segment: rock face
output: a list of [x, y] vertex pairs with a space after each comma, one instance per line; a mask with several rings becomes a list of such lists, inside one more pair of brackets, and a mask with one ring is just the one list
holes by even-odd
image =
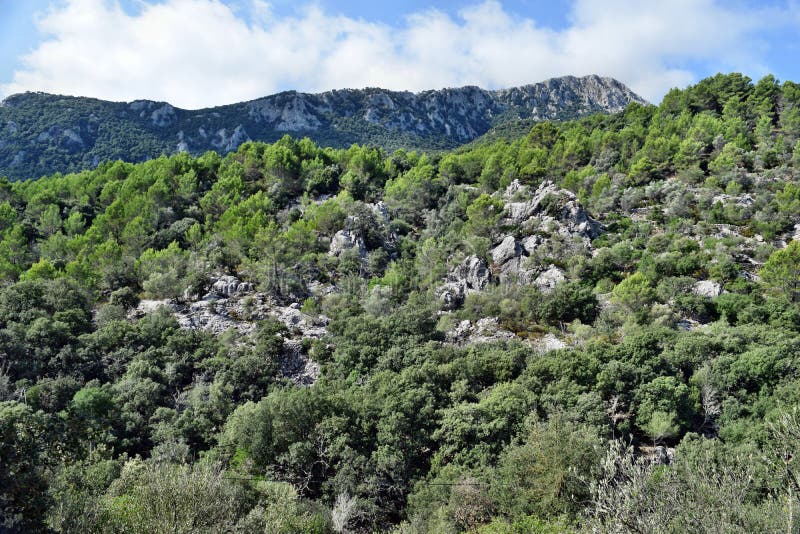
[[603, 225], [590, 217], [584, 209], [580, 206], [576, 200], [570, 200], [562, 209], [560, 221], [566, 225], [570, 234], [577, 235], [587, 239], [594, 239], [602, 234], [604, 230]]
[[[505, 236], [501, 242], [494, 248], [490, 252], [492, 259], [492, 268], [501, 283], [520, 283], [525, 284], [529, 283], [535, 274], [534, 270], [527, 267], [527, 259], [532, 251], [525, 247], [522, 242], [518, 241], [512, 236]], [[528, 239], [528, 245], [531, 247], [534, 242]]]
[[[229, 152], [235, 150], [243, 143], [251, 139], [242, 124], [238, 124], [231, 132], [226, 128], [222, 128], [216, 131], [210, 142], [211, 146], [215, 149], [225, 152]], [[191, 138], [184, 137], [182, 140], [185, 151], [192, 151]]]
[[537, 352], [544, 353], [554, 350], [558, 350], [566, 348], [570, 346], [553, 334], [549, 333], [539, 339], [531, 343]]
[[280, 368], [280, 375], [291, 378], [293, 382], [299, 385], [309, 386], [314, 384], [318, 380], [320, 373], [320, 369], [319, 364], [307, 357], [301, 343], [296, 340], [289, 340], [284, 343], [284, 353]]
[[512, 332], [502, 327], [497, 317], [487, 317], [474, 322], [467, 320], [461, 321], [445, 334], [445, 340], [449, 343], [461, 346], [484, 343], [517, 341], [532, 347], [538, 353], [542, 354], [554, 350], [569, 348], [568, 344], [551, 333], [545, 335], [537, 339], [521, 339]]
[[135, 138], [126, 138], [129, 145], [139, 147], [126, 154], [129, 160], [140, 161], [179, 151], [201, 154], [208, 150], [231, 151], [250, 139], [271, 142], [288, 133], [297, 138], [307, 136], [324, 145], [345, 149], [354, 143], [382, 145], [386, 148], [427, 149], [455, 148], [486, 133], [490, 128], [521, 119], [532, 121], [569, 119], [593, 113], [622, 111], [628, 103], [645, 101], [618, 81], [598, 76], [566, 77], [494, 92], [474, 87], [452, 88], [415, 93], [371, 88], [359, 90], [346, 89], [310, 94], [289, 91], [242, 103], [197, 110], [179, 109], [167, 103], [142, 100], [122, 103], [39, 93], [28, 93], [9, 96], [0, 107], [0, 174], [13, 179], [84, 170], [87, 162], [115, 159], [119, 156], [116, 140], [122, 132], [136, 132]]
[[461, 143], [471, 140], [485, 132], [492, 123], [492, 116], [507, 114], [539, 120], [557, 119], [578, 116], [599, 111], [613, 112], [620, 111], [631, 101], [645, 102], [617, 80], [595, 76], [579, 78], [568, 76], [520, 87], [496, 91], [488, 91], [473, 87], [425, 91], [418, 93], [390, 91], [376, 88], [335, 90], [319, 94], [305, 94], [291, 91], [267, 97], [244, 104], [250, 118], [272, 125], [276, 130], [294, 132], [323, 130], [341, 116], [358, 118], [371, 125], [383, 127], [391, 131], [409, 133], [420, 136], [443, 134]]
[[719, 296], [722, 292], [722, 288], [720, 284], [714, 281], [708, 280], [703, 280], [695, 283], [692, 289], [692, 292], [697, 295], [705, 297], [712, 298]]
[[546, 292], [553, 290], [558, 284], [565, 281], [566, 277], [564, 271], [552, 265], [550, 267], [539, 275], [534, 281], [534, 283], [541, 291]]
[[358, 233], [352, 230], [346, 228], [335, 233], [331, 240], [329, 251], [329, 255], [338, 257], [345, 251], [355, 249], [359, 257], [362, 259], [366, 258], [367, 252], [366, 246], [363, 237]]
[[468, 320], [462, 321], [445, 335], [446, 340], [451, 343], [461, 345], [502, 341], [510, 341], [518, 339], [514, 333], [504, 329], [500, 326], [498, 318], [494, 317], [489, 317], [481, 319], [474, 323]]
[[[354, 250], [361, 259], [365, 261], [368, 252], [376, 248], [382, 248], [391, 254], [394, 250], [397, 240], [397, 235], [391, 225], [391, 221], [387, 206], [382, 201], [375, 204], [362, 204], [363, 208], [358, 215], [347, 215], [343, 229], [338, 231], [332, 236], [328, 255], [339, 257], [345, 251]], [[367, 247], [370, 242], [372, 247]]]
[[[775, 243], [775, 245], [781, 248], [784, 248], [788, 246], [789, 242], [794, 241], [800, 241], [800, 222], [794, 225], [793, 229], [789, 231], [778, 237]], [[758, 234], [756, 237], [760, 237]]]
[[515, 258], [519, 257], [522, 253], [523, 249], [513, 236], [506, 236], [501, 243], [491, 250], [492, 261], [497, 264], [501, 265]]
[[308, 385], [316, 381], [319, 374], [319, 365], [308, 357], [301, 342], [305, 338], [319, 339], [327, 334], [326, 326], [330, 320], [323, 316], [309, 316], [301, 312], [299, 303], [282, 306], [274, 303], [268, 295], [255, 292], [252, 284], [230, 275], [217, 275], [212, 278], [211, 289], [202, 299], [188, 302], [180, 302], [173, 300], [142, 300], [131, 314], [131, 318], [140, 317], [164, 307], [173, 313], [178, 323], [182, 328], [205, 331], [217, 336], [234, 329], [242, 343], [248, 343], [257, 328], [257, 322], [271, 317], [277, 319], [287, 327], [289, 334], [284, 340], [284, 351], [280, 363], [281, 376], [289, 378], [297, 384]]
[[535, 263], [537, 249], [547, 244], [547, 239], [559, 239], [570, 247], [591, 250], [591, 240], [601, 235], [605, 228], [600, 222], [592, 218], [579, 203], [573, 193], [559, 188], [549, 181], [544, 182], [535, 190], [514, 180], [503, 193], [504, 211], [500, 226], [516, 229], [518, 233], [499, 237], [489, 251], [490, 266], [475, 256], [470, 256], [449, 272], [443, 285], [436, 290], [445, 311], [459, 307], [470, 292], [482, 290], [494, 280], [500, 283], [533, 284], [544, 292], [550, 291], [567, 279], [564, 271], [551, 264], [546, 267]]
[[221, 297], [231, 297], [239, 294], [252, 292], [254, 288], [252, 283], [239, 281], [237, 278], [229, 275], [223, 275], [216, 280], [211, 286], [212, 292]]
[[505, 206], [505, 216], [504, 223], [512, 225], [520, 225], [529, 229], [538, 226], [545, 226], [550, 223], [556, 227], [556, 232], [565, 237], [577, 236], [586, 240], [594, 239], [603, 233], [604, 229], [603, 225], [589, 216], [585, 210], [579, 203], [576, 196], [570, 191], [558, 188], [552, 181], [544, 181], [535, 191], [515, 180], [507, 188], [503, 194]]
[[571, 192], [557, 187], [550, 180], [543, 183], [534, 191], [514, 180], [503, 193], [504, 205], [504, 218], [501, 225], [519, 229], [524, 236], [520, 240], [510, 235], [503, 236], [499, 242], [490, 252], [493, 263], [492, 267], [500, 282], [533, 283], [544, 290], [549, 290], [565, 279], [563, 271], [550, 266], [544, 272], [527, 260], [549, 238], [557, 238], [573, 246], [591, 247], [591, 240], [599, 236], [604, 230], [603, 225], [589, 216]]
[[467, 294], [485, 289], [489, 285], [491, 278], [488, 268], [485, 262], [476, 256], [473, 255], [468, 257], [454, 269], [449, 274], [444, 285], [437, 289], [437, 293], [442, 302], [445, 309], [454, 309], [462, 304]]

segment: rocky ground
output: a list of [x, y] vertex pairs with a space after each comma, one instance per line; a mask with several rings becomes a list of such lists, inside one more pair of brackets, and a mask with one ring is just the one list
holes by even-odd
[[544, 182], [535, 190], [514, 180], [503, 193], [504, 211], [499, 227], [516, 229], [514, 233], [502, 234], [496, 239], [490, 252], [491, 265], [476, 256], [469, 256], [451, 270], [437, 292], [446, 310], [454, 309], [462, 303], [467, 294], [483, 290], [492, 283], [511, 283], [532, 284], [547, 292], [567, 279], [563, 270], [551, 264], [543, 265], [536, 261], [537, 252], [557, 240], [568, 247], [591, 250], [591, 240], [599, 236], [604, 230], [604, 225], [590, 217], [571, 192], [557, 187], [551, 182]]
[[256, 330], [258, 321], [273, 317], [285, 325], [289, 332], [284, 341], [284, 350], [280, 364], [280, 375], [302, 385], [314, 384], [319, 376], [319, 365], [309, 357], [302, 341], [307, 338], [318, 339], [324, 336], [329, 319], [321, 315], [314, 316], [302, 313], [300, 303], [292, 303], [287, 306], [276, 303], [269, 295], [255, 291], [251, 283], [243, 282], [231, 275], [217, 275], [212, 278], [211, 291], [198, 300], [186, 301], [170, 300], [142, 300], [132, 313], [131, 317], [139, 317], [163, 307], [170, 309], [182, 328], [201, 330], [217, 335], [232, 331], [236, 333], [241, 343], [248, 343]]
[[[567, 280], [567, 273], [560, 267], [540, 260], [549, 256], [554, 242], [572, 252], [579, 250], [588, 255], [595, 253], [592, 242], [605, 231], [605, 225], [590, 216], [573, 193], [546, 181], [534, 189], [515, 180], [501, 194], [505, 209], [497, 228], [510, 230], [498, 232], [489, 252], [490, 263], [475, 255], [469, 255], [452, 267], [436, 291], [445, 315], [460, 307], [469, 293], [483, 291], [495, 284], [531, 284], [546, 293]], [[299, 384], [313, 384], [319, 375], [319, 365], [308, 357], [303, 340], [323, 338], [329, 319], [322, 315], [310, 315], [303, 313], [299, 302], [288, 303], [278, 302], [266, 293], [256, 291], [252, 283], [218, 273], [212, 277], [209, 292], [201, 297], [176, 300], [142, 300], [131, 316], [141, 316], [163, 306], [171, 310], [181, 327], [202, 330], [217, 335], [232, 331], [246, 344], [256, 330], [258, 321], [272, 317], [284, 324], [289, 332], [284, 341], [284, 354], [281, 363], [281, 374]], [[332, 257], [351, 252], [364, 262], [370, 250], [366, 241], [365, 228], [379, 236], [377, 246], [393, 254], [397, 240], [386, 204], [367, 204], [365, 213], [348, 216], [342, 229], [332, 236], [329, 253]], [[476, 321], [462, 320], [444, 334], [446, 342], [458, 345], [515, 340], [524, 342], [543, 352], [572, 346], [575, 342], [567, 335], [549, 333], [537, 339], [522, 339], [502, 327], [496, 317], [486, 317]], [[700, 279], [691, 290], [697, 295], [709, 298], [717, 297], [723, 291], [719, 283]], [[688, 331], [702, 325], [692, 318], [677, 318], [677, 326]], [[734, 229], [721, 228], [716, 232], [721, 236], [729, 235], [741, 237]], [[742, 237], [744, 255], [755, 243]], [[314, 293], [326, 294], [337, 290], [332, 285]], [[608, 298], [600, 295], [601, 307], [609, 306]], [[800, 234], [800, 224], [794, 233]]]
[[[519, 337], [512, 332], [503, 328], [496, 317], [487, 317], [474, 322], [467, 320], [461, 321], [445, 334], [447, 342], [461, 346], [473, 344], [503, 341], [520, 341]], [[548, 333], [539, 338], [522, 340], [524, 343], [543, 353], [548, 351], [566, 348], [570, 346], [567, 340], [560, 338], [554, 334]]]

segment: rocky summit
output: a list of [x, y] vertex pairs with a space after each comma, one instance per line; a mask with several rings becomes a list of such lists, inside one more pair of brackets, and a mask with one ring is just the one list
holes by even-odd
[[390, 149], [398, 148], [432, 150], [451, 149], [474, 140], [492, 130], [519, 121], [565, 120], [600, 112], [611, 113], [620, 111], [632, 102], [644, 103], [643, 99], [615, 79], [592, 75], [583, 77], [566, 76], [515, 88], [491, 91], [472, 86], [424, 91], [419, 93], [391, 91], [378, 88], [335, 90], [317, 94], [289, 91], [247, 102], [198, 110], [179, 109], [167, 103], [142, 100], [126, 103], [39, 93], [27, 93], [10, 96], [0, 104], [0, 175], [12, 179], [33, 178], [56, 172], [72, 172], [95, 167], [102, 161], [120, 159], [134, 162], [177, 152], [201, 154], [208, 150], [230, 152], [249, 140], [274, 141], [287, 134], [296, 138], [306, 136], [325, 146], [347, 147], [354, 143], [378, 145]]

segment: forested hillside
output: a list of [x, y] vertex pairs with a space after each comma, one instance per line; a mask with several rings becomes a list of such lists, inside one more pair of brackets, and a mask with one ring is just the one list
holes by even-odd
[[573, 119], [593, 113], [621, 111], [630, 102], [645, 102], [617, 80], [596, 76], [576, 77], [566, 76], [520, 87], [494, 91], [468, 87], [424, 91], [419, 93], [391, 91], [378, 88], [340, 90], [311, 94], [289, 91], [247, 102], [197, 110], [184, 110], [163, 102], [140, 100], [128, 103], [39, 93], [14, 94], [0, 103], [0, 175], [13, 179], [36, 178], [56, 172], [66, 173], [92, 169], [102, 161], [118, 159], [133, 163], [179, 152], [199, 155], [210, 149], [225, 154], [252, 140], [274, 142], [288, 133], [296, 137], [307, 136], [323, 146], [345, 148], [355, 143], [369, 144], [392, 150], [396, 148], [434, 150], [453, 149], [482, 135], [492, 127], [512, 124], [519, 120], [531, 123], [536, 121]]
[[184, 153], [140, 163], [106, 162], [91, 171], [0, 184], [0, 527], [11, 532], [478, 532], [484, 534], [543, 532], [797, 532], [800, 446], [800, 84], [729, 74], [668, 93], [658, 107], [633, 103], [620, 113], [563, 122], [543, 122], [511, 141], [491, 139], [451, 153], [388, 152], [362, 145], [336, 150], [286, 136], [272, 144], [245, 142], [229, 155]]

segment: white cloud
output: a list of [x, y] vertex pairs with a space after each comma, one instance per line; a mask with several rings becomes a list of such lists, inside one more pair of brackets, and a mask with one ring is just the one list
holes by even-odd
[[253, 0], [249, 18], [218, 0], [165, 0], [155, 4], [144, 4], [136, 14], [126, 13], [115, 0], [69, 0], [41, 17], [37, 25], [46, 38], [25, 58], [9, 83], [0, 85], [2, 95], [31, 90], [122, 100], [145, 98], [168, 101], [182, 107], [195, 108], [252, 99], [286, 89], [317, 91], [336, 88], [373, 86], [413, 90], [465, 85], [499, 88], [536, 82], [553, 76], [594, 73], [616, 77], [653, 102], [658, 100], [669, 87], [686, 85], [696, 79], [692, 71], [682, 65], [701, 63], [722, 71], [735, 69], [757, 74], [765, 73], [757, 32], [780, 17], [778, 12], [734, 11], [713, 0], [636, 1], [632, 0], [574, 0], [568, 28], [557, 31], [537, 25], [535, 19], [515, 18], [498, 1], [488, 0], [465, 8], [455, 17], [433, 9], [409, 15], [399, 27], [328, 14], [316, 7], [307, 7], [297, 16], [277, 18], [265, 0]]

